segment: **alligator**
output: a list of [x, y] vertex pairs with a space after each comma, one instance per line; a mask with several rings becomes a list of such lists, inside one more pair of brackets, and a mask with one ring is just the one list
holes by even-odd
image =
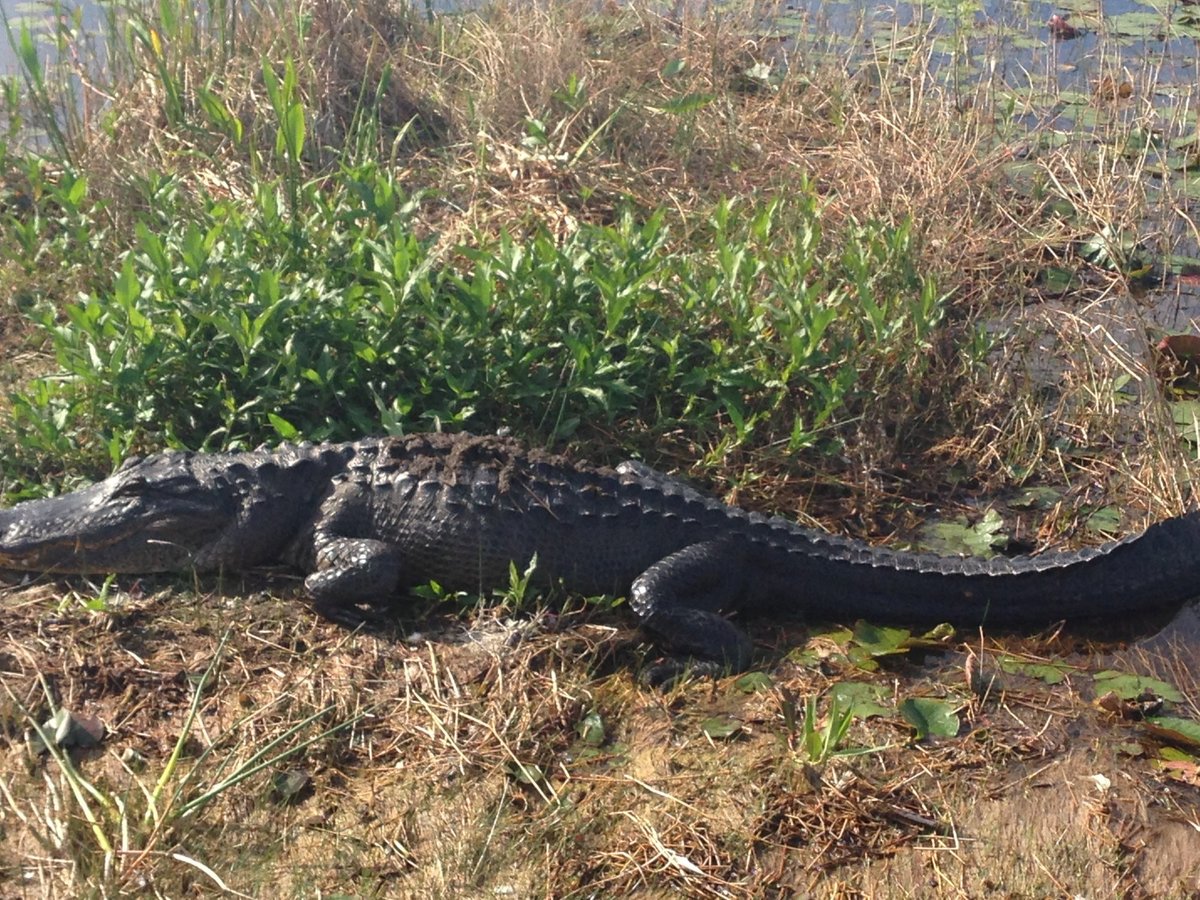
[[75, 492], [0, 509], [0, 568], [63, 574], [241, 571], [264, 565], [288, 564], [306, 574], [304, 586], [316, 612], [341, 622], [360, 621], [412, 586], [434, 582], [449, 590], [485, 592], [508, 585], [511, 565], [533, 565], [534, 581], [586, 595], [625, 595], [641, 624], [678, 662], [702, 673], [746, 669], [751, 663], [751, 641], [727, 616], [735, 611], [798, 612], [824, 621], [856, 619], [1004, 626], [1044, 624], [1066, 619], [1124, 616], [1200, 595], [1200, 512], [1159, 521], [1140, 534], [1100, 547], [1031, 556], [986, 559], [901, 552], [799, 526], [792, 521], [730, 506], [681, 480], [634, 461], [606, 469], [529, 448], [508, 437], [437, 433], [229, 453], [169, 452], [129, 460], [109, 478]]

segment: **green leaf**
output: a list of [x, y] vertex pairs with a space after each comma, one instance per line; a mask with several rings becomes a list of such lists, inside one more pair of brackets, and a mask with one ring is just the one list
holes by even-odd
[[701, 729], [704, 734], [711, 739], [727, 739], [737, 735], [742, 730], [742, 723], [729, 717], [711, 717], [704, 720], [701, 724]]
[[666, 102], [662, 107], [662, 111], [679, 116], [695, 113], [712, 102], [716, 98], [716, 94], [694, 92]]
[[880, 656], [904, 653], [908, 648], [911, 632], [905, 629], [880, 626], [861, 620], [854, 625], [853, 636], [854, 641], [872, 656]]
[[1007, 504], [1010, 508], [1019, 510], [1050, 509], [1063, 498], [1059, 490], [1046, 486], [1034, 486], [1023, 491], [1017, 497], [1011, 500]]
[[1169, 403], [1177, 433], [1182, 440], [1194, 445], [1200, 445], [1200, 400], [1181, 400]]
[[1121, 530], [1121, 509], [1115, 505], [1108, 505], [1097, 510], [1087, 517], [1086, 526], [1089, 531], [1108, 536], [1114, 536], [1119, 534]]
[[240, 143], [243, 133], [243, 127], [241, 121], [233, 115], [222, 99], [216, 94], [204, 86], [196, 86], [195, 93], [201, 109], [211, 124], [229, 137], [236, 143]]
[[303, 800], [312, 783], [311, 775], [306, 771], [298, 769], [290, 769], [273, 773], [270, 778], [269, 795], [273, 802], [284, 804], [293, 804]]
[[1143, 725], [1148, 732], [1161, 740], [1196, 748], [1200, 748], [1200, 722], [1174, 717], [1152, 717], [1146, 719]]
[[278, 435], [285, 441], [294, 441], [299, 437], [299, 433], [298, 429], [285, 419], [277, 414], [272, 412], [268, 412], [267, 416], [270, 423]]
[[1170, 702], [1182, 702], [1184, 697], [1175, 687], [1163, 681], [1147, 677], [1135, 675], [1115, 670], [1105, 670], [1094, 675], [1095, 688], [1098, 695], [1111, 692], [1121, 699], [1132, 700], [1147, 692], [1152, 693]]
[[37, 87], [41, 87], [44, 80], [43, 72], [32, 33], [27, 22], [23, 20], [20, 25], [17, 47], [17, 54], [28, 76]]
[[954, 626], [949, 623], [940, 623], [919, 636], [913, 636], [905, 643], [909, 649], [918, 648], [934, 648], [943, 647], [955, 638], [956, 632]]
[[774, 682], [766, 672], [757, 671], [747, 673], [738, 678], [734, 683], [734, 687], [741, 692], [749, 694], [768, 690], [773, 687]]
[[1173, 761], [1194, 760], [1195, 756], [1181, 749], [1167, 746], [1159, 749], [1158, 754], [1159, 759]]
[[306, 129], [304, 110], [301, 104], [295, 103], [289, 106], [284, 117], [283, 127], [288, 154], [293, 161], [298, 161], [303, 151]]
[[65, 199], [67, 204], [74, 207], [78, 207], [86, 195], [87, 189], [87, 180], [85, 176], [71, 177], [64, 172], [63, 178], [65, 182], [69, 179], [69, 182], [66, 187]]
[[606, 736], [603, 720], [600, 714], [593, 710], [584, 716], [577, 728], [581, 742], [592, 747], [598, 747], [603, 744]]
[[1008, 543], [1008, 537], [1003, 531], [1004, 521], [996, 509], [988, 509], [980, 520], [973, 525], [969, 525], [964, 517], [952, 522], [931, 523], [921, 530], [930, 548], [944, 553], [986, 557], [995, 556], [995, 551]]
[[900, 714], [915, 729], [917, 741], [930, 736], [949, 738], [957, 736], [960, 725], [956, 704], [932, 698], [911, 698], [902, 702], [899, 707]]
[[1058, 294], [1065, 293], [1078, 287], [1081, 283], [1075, 271], [1059, 266], [1047, 266], [1039, 272], [1039, 280], [1047, 292]]
[[881, 702], [889, 698], [890, 692], [884, 686], [862, 682], [840, 682], [830, 687], [829, 694], [831, 707], [838, 707], [848, 710], [851, 717], [861, 719], [876, 716], [886, 716], [891, 714], [891, 710]]
[[1047, 662], [1033, 662], [1002, 654], [998, 659], [998, 664], [1002, 671], [1011, 674], [1019, 674], [1039, 679], [1048, 684], [1057, 684], [1063, 681], [1067, 673], [1077, 671], [1077, 667], [1072, 666], [1060, 660], [1051, 660]]
[[506, 765], [506, 770], [510, 777], [522, 784], [531, 785], [537, 785], [545, 782], [545, 774], [541, 767], [534, 764], [521, 763], [511, 759]]
[[125, 308], [131, 308], [140, 295], [141, 287], [134, 269], [133, 257], [126, 256], [114, 286], [114, 298], [119, 305]]

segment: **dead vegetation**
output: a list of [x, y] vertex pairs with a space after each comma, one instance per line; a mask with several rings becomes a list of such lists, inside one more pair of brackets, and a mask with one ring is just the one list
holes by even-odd
[[[56, 612], [47, 605], [60, 592], [47, 586], [5, 592], [2, 725], [7, 744], [0, 772], [0, 862], [9, 884], [43, 896], [128, 895], [179, 896], [188, 892], [297, 896], [353, 890], [361, 896], [584, 896], [676, 893], [692, 897], [821, 896], [1192, 896], [1200, 836], [1197, 787], [1155, 772], [1146, 760], [1120, 755], [1137, 730], [1091, 706], [1086, 671], [1056, 686], [1000, 672], [979, 691], [967, 690], [968, 657], [1097, 659], [1098, 647], [1064, 634], [955, 647], [922, 660], [897, 657], [873, 675], [828, 658], [816, 667], [792, 663], [768, 650], [771, 686], [747, 692], [732, 680], [691, 682], [665, 695], [635, 685], [639, 640], [619, 615], [602, 612], [520, 615], [494, 609], [427, 620], [422, 633], [354, 634], [317, 621], [295, 598], [259, 591], [111, 593], [108, 612], [87, 612], [72, 593]], [[879, 684], [896, 693], [955, 698], [964, 724], [958, 738], [913, 742], [909, 728], [893, 717], [860, 719], [849, 743], [875, 749], [861, 756], [809, 762], [789, 721], [789, 704], [847, 680]], [[51, 712], [49, 701], [107, 726], [99, 748], [73, 751], [74, 763], [30, 755], [29, 730]], [[1177, 650], [1138, 650], [1137, 669], [1172, 677], [1194, 698], [1195, 681]], [[230, 785], [229, 776], [266, 749], [280, 760]], [[793, 626], [779, 641], [781, 649], [805, 647], [805, 631]], [[707, 721], [735, 722], [729, 733], [709, 737]], [[194, 723], [187, 718], [197, 689], [201, 692]]]

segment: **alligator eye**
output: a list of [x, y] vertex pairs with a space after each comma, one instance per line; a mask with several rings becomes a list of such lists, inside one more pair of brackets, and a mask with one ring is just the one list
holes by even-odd
[[140, 456], [131, 456], [122, 461], [122, 462], [116, 471], [119, 473], [126, 471], [140, 464], [144, 458]]
[[116, 498], [140, 496], [146, 493], [148, 482], [144, 477], [137, 476], [123, 478], [114, 488], [109, 496]]

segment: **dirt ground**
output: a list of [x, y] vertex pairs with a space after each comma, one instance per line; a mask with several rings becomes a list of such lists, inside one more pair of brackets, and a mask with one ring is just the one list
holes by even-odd
[[[1169, 770], [1130, 706], [1113, 713], [1097, 707], [1092, 675], [1108, 667], [1162, 678], [1186, 698], [1174, 707], [1193, 716], [1200, 693], [1191, 654], [1200, 618], [1194, 605], [1160, 627], [1097, 644], [1088, 634], [1055, 630], [1031, 637], [959, 635], [937, 648], [880, 657], [875, 672], [850, 664], [831, 638], [799, 622], [750, 622], [768, 680], [749, 687], [734, 679], [694, 681], [664, 694], [638, 685], [634, 676], [648, 649], [621, 611], [438, 610], [377, 634], [353, 633], [315, 618], [287, 579], [250, 584], [177, 585], [122, 580], [103, 591], [86, 583], [7, 587], [2, 594], [7, 629], [0, 648], [0, 712], [5, 745], [0, 780], [0, 857], [6, 896], [279, 896], [740, 897], [1192, 897], [1200, 895], [1200, 789], [1194, 764]], [[844, 746], [875, 748], [864, 755], [815, 761], [804, 751], [795, 720], [797, 702], [847, 680], [880, 686], [889, 697], [938, 697], [952, 702], [961, 720], [956, 737], [919, 739], [894, 712], [855, 721]], [[31, 725], [49, 718], [53, 705], [104, 725], [100, 745], [55, 759], [30, 751]], [[1057, 685], [999, 669], [997, 659], [1062, 660], [1074, 666]], [[264, 762], [265, 767], [229, 784], [232, 772]], [[186, 807], [215, 788], [211, 802]]]

